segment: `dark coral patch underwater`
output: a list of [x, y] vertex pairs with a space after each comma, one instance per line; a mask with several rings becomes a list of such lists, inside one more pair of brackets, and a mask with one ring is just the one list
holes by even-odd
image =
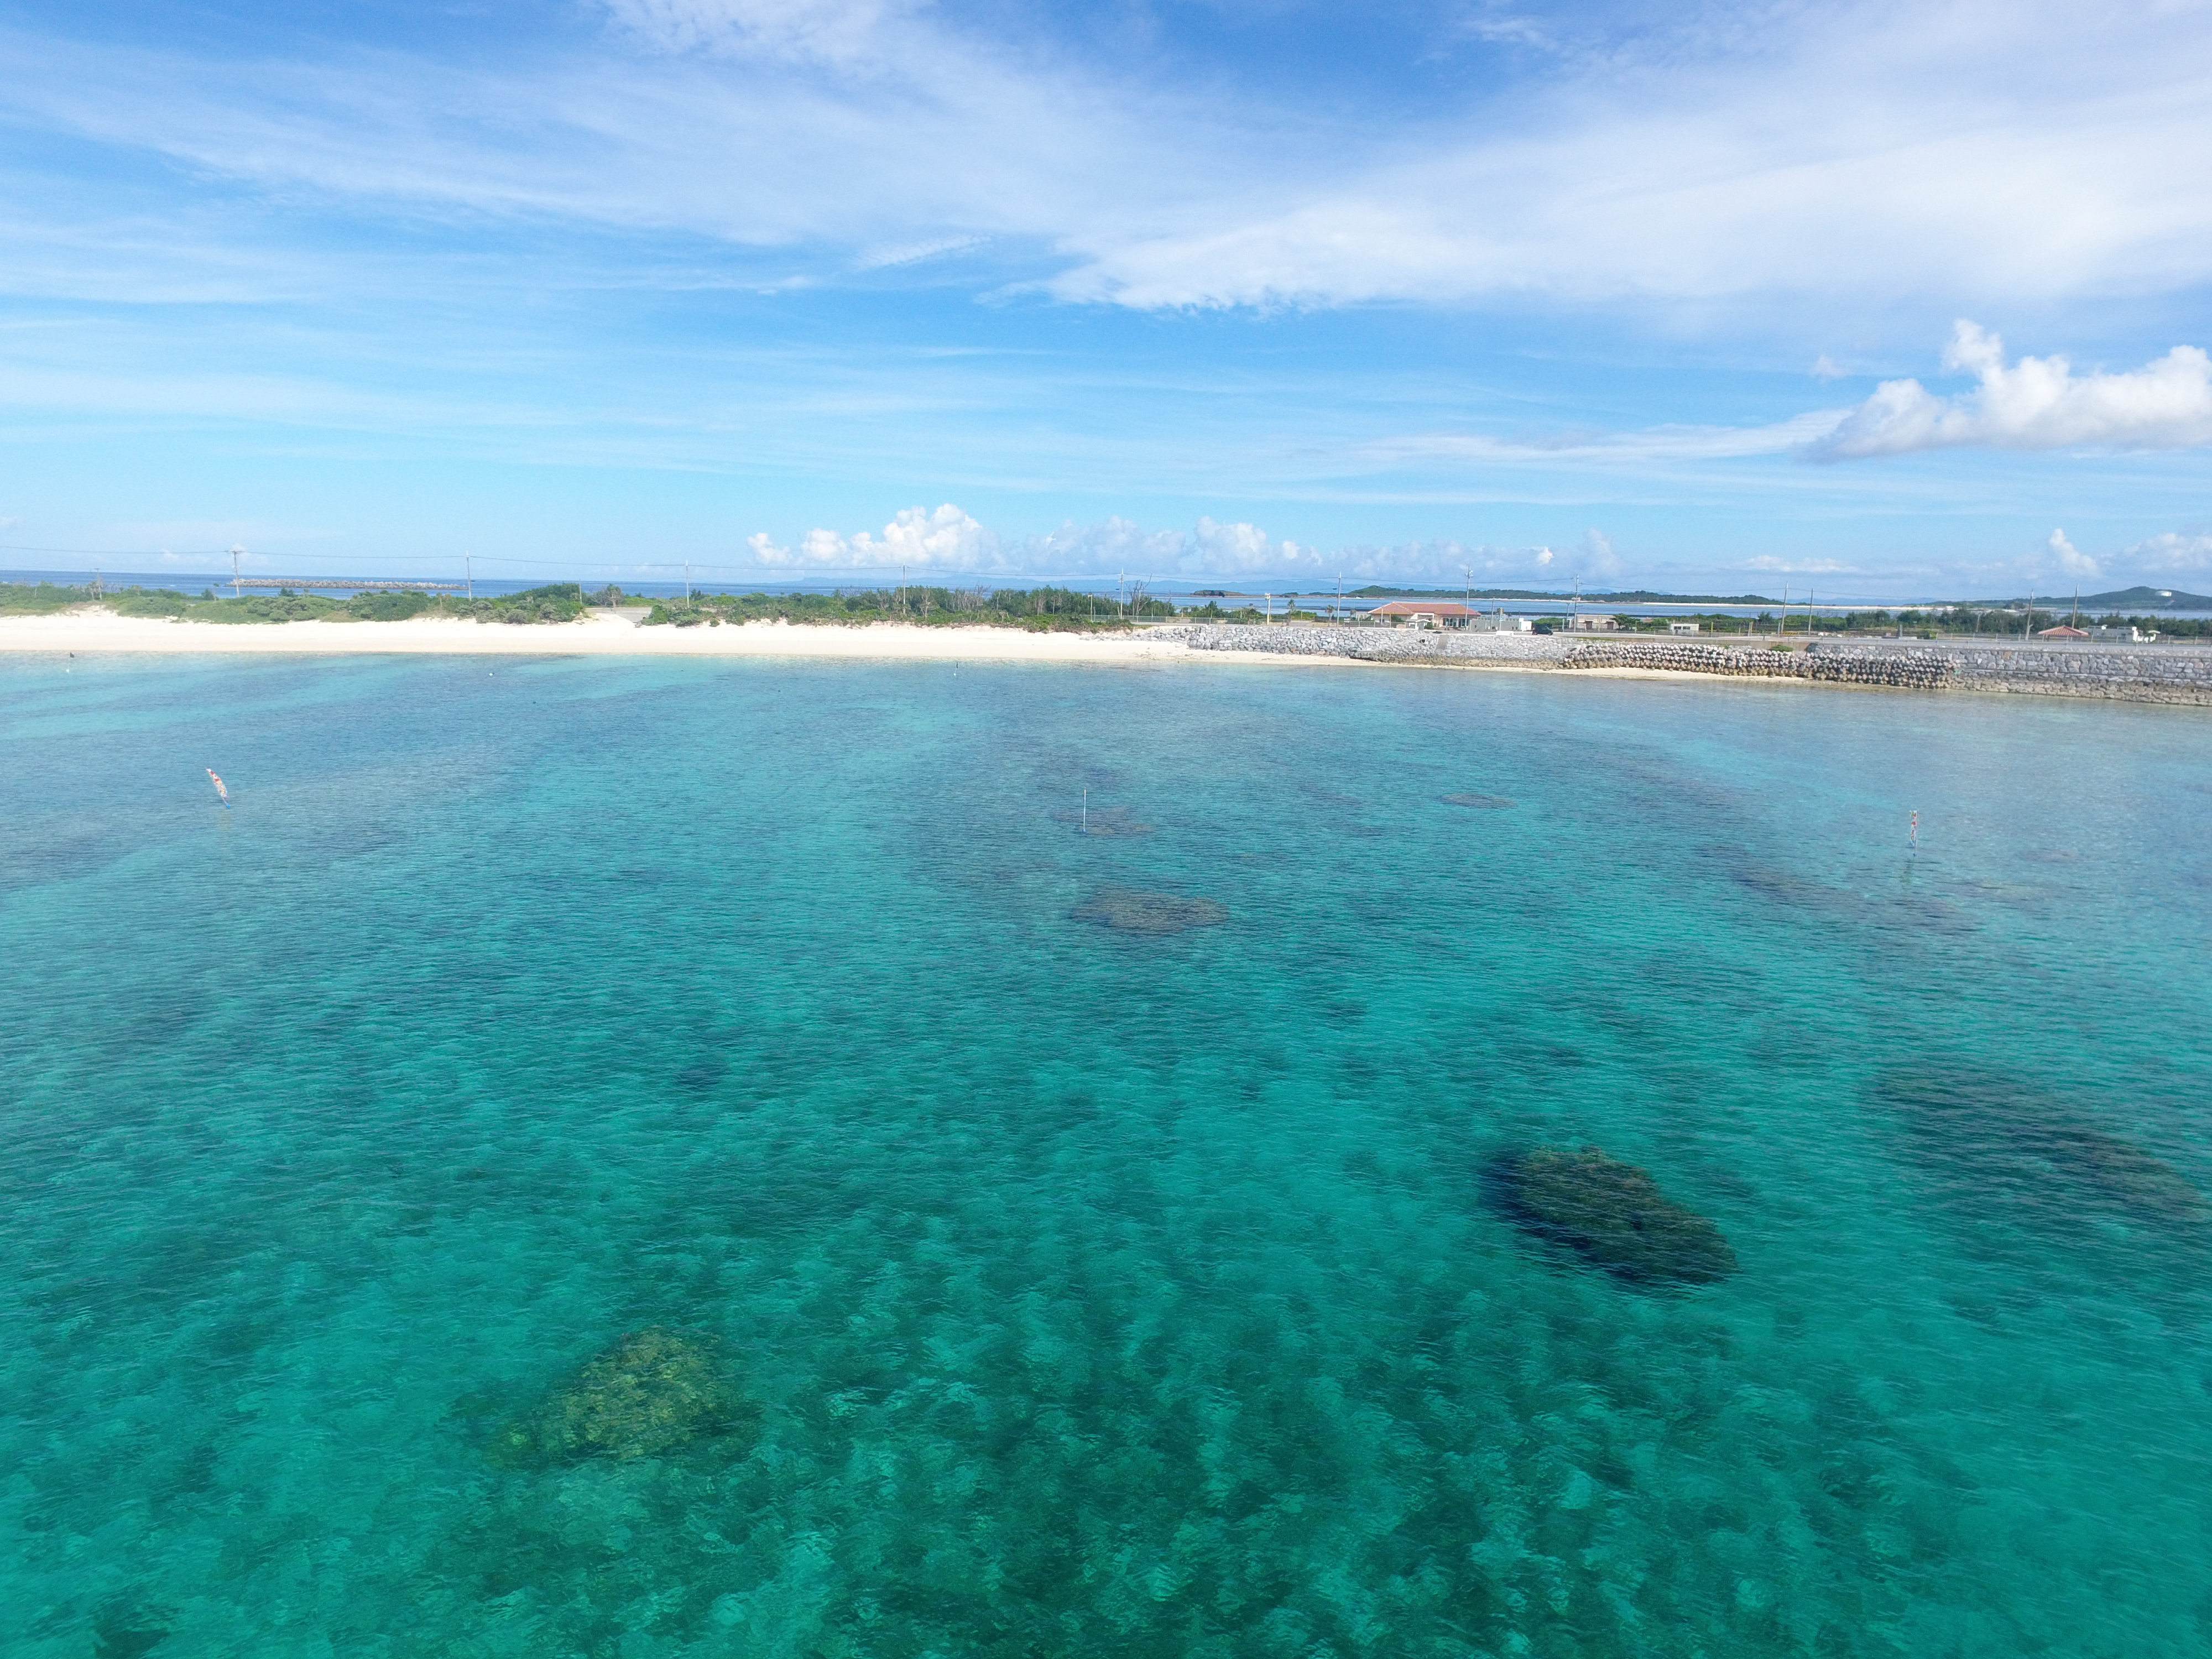
[[1594, 1146], [1577, 1149], [1547, 1146], [1506, 1155], [1492, 1164], [1486, 1177], [1494, 1200], [1509, 1218], [1529, 1234], [1570, 1249], [1590, 1264], [1626, 1281], [1647, 1286], [1699, 1285], [1716, 1281], [1736, 1271], [1737, 1261], [1731, 1248], [1714, 1222], [1665, 1196], [1648, 1171], [1610, 1157]]
[[1960, 1197], [2010, 1205], [2045, 1222], [2064, 1222], [2077, 1208], [2090, 1208], [2158, 1227], [2193, 1231], [2212, 1222], [2212, 1203], [2182, 1170], [2033, 1083], [1960, 1061], [1942, 1060], [1893, 1071], [1875, 1082], [1871, 1097], [1899, 1129], [1911, 1160], [1954, 1185]]
[[596, 1456], [625, 1461], [664, 1454], [731, 1427], [737, 1403], [710, 1338], [653, 1327], [626, 1335], [500, 1431], [490, 1451], [494, 1461], [511, 1466], [552, 1465]]
[[1075, 918], [1093, 922], [1116, 931], [1152, 935], [1174, 934], [1193, 928], [1218, 925], [1226, 920], [1227, 910], [1216, 902], [1203, 898], [1113, 888], [1101, 890], [1072, 913]]

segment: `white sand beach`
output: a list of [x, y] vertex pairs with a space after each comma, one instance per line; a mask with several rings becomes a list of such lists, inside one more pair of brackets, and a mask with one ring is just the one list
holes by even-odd
[[1346, 659], [1257, 653], [1192, 653], [1177, 639], [1127, 634], [1033, 633], [1016, 629], [934, 627], [880, 623], [854, 627], [769, 623], [684, 628], [641, 625], [628, 617], [601, 612], [567, 624], [512, 625], [429, 617], [387, 623], [314, 621], [264, 624], [217, 624], [162, 618], [133, 618], [95, 610], [45, 616], [0, 617], [0, 652], [279, 654], [431, 653], [505, 655], [648, 655], [1132, 664], [1170, 659], [1346, 665]]

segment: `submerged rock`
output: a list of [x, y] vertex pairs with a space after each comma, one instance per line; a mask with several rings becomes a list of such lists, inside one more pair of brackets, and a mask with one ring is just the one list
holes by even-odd
[[1091, 921], [1118, 931], [1155, 935], [1174, 934], [1191, 928], [1214, 926], [1227, 920], [1225, 908], [1209, 899], [1120, 889], [1103, 889], [1072, 912], [1076, 919]]
[[512, 1464], [559, 1462], [597, 1456], [629, 1460], [665, 1453], [727, 1425], [734, 1403], [710, 1339], [658, 1327], [630, 1334], [585, 1364], [574, 1376], [501, 1431], [493, 1450], [497, 1461]]
[[1572, 1249], [1594, 1265], [1625, 1279], [1643, 1284], [1701, 1284], [1720, 1279], [1737, 1268], [1735, 1255], [1715, 1223], [1667, 1197], [1646, 1171], [1588, 1146], [1580, 1148], [1542, 1147], [1504, 1158], [1492, 1170], [1509, 1216], [1526, 1231]]
[[704, 1092], [711, 1090], [722, 1081], [728, 1071], [727, 1062], [720, 1055], [708, 1054], [678, 1068], [674, 1079], [678, 1086], [693, 1092]]
[[2179, 1168], [2030, 1085], [1966, 1065], [1942, 1062], [1892, 1073], [1875, 1085], [1875, 1098], [1896, 1115], [1911, 1151], [1921, 1162], [1941, 1168], [1978, 1195], [2015, 1198], [2039, 1214], [2057, 1220], [2070, 1205], [2091, 1204], [2166, 1225], [2193, 1227], [2212, 1223], [2212, 1201]]
[[1445, 804], [1470, 808], [1502, 810], [1515, 807], [1517, 803], [1511, 799], [1501, 796], [1474, 793], [1455, 793], [1443, 795], [1441, 799]]
[[2172, 1165], [2126, 1139], [2085, 1124], [2055, 1126], [2051, 1134], [2053, 1147], [2100, 1196], [2129, 1212], [2172, 1223], [2198, 1225], [2212, 1219], [2212, 1207], [2203, 1193]]

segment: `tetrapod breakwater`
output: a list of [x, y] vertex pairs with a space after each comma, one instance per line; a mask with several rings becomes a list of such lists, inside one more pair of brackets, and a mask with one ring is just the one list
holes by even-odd
[[1834, 654], [1768, 649], [1735, 649], [1698, 643], [1608, 641], [1578, 641], [1570, 646], [1558, 665], [1564, 669], [1626, 668], [1777, 678], [1790, 678], [1922, 690], [1941, 690], [1956, 673], [1955, 665], [1942, 653], [1915, 651], [1868, 652]]
[[2102, 647], [2045, 642], [2014, 645], [1938, 641], [1822, 640], [1800, 648], [1776, 649], [1768, 641], [1722, 644], [1686, 641], [1336, 626], [1193, 623], [1154, 629], [1154, 637], [1180, 637], [1190, 650], [1346, 658], [1379, 663], [1545, 670], [1625, 670], [1804, 681], [1841, 685], [1920, 690], [1968, 690], [2212, 706], [2212, 647], [2153, 645]]

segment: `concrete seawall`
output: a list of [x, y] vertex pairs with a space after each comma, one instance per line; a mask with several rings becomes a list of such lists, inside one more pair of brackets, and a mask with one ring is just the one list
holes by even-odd
[[1175, 633], [1194, 651], [1247, 652], [1308, 656], [1327, 656], [1390, 663], [1433, 663], [1445, 665], [1557, 667], [1571, 643], [1561, 636], [1313, 625], [1175, 624], [1152, 630], [1152, 638]]
[[2212, 706], [2212, 648], [2162, 646], [2094, 647], [2054, 644], [2005, 646], [1945, 641], [1820, 641], [1802, 650], [1640, 638], [1601, 638], [1313, 625], [1268, 626], [1194, 623], [1152, 629], [1153, 638], [1180, 637], [1190, 650], [1340, 657], [1375, 662], [1448, 666], [1577, 670], [1623, 669], [1806, 681], [1923, 690], [1970, 690]]

